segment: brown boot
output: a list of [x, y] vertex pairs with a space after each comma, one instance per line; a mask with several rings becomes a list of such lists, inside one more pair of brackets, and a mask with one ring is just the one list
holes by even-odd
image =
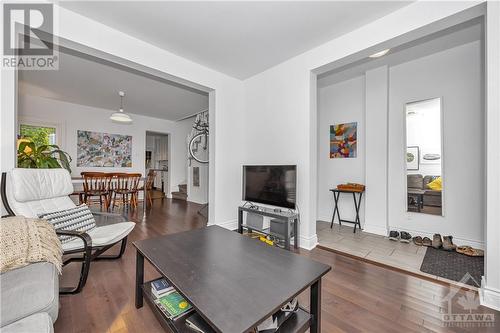
[[437, 249], [441, 248], [441, 247], [443, 243], [442, 239], [440, 234], [435, 234], [433, 235], [432, 246], [433, 248]]
[[444, 236], [443, 239], [443, 250], [449, 251], [453, 251], [456, 249], [456, 245], [454, 244], [453, 243], [453, 237], [451, 236]]

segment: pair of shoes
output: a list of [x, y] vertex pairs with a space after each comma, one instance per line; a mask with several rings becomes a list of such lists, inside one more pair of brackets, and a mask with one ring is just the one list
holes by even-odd
[[453, 236], [444, 236], [442, 239], [440, 234], [434, 234], [433, 236], [432, 245], [435, 249], [439, 249], [441, 248], [444, 250], [449, 251], [453, 251], [457, 248], [455, 244], [453, 244]]
[[400, 233], [397, 231], [393, 231], [395, 230], [389, 232], [389, 240], [396, 241], [400, 240], [398, 241], [405, 243], [409, 243], [409, 242], [412, 238], [410, 234], [407, 232], [403, 231]]
[[480, 257], [484, 256], [484, 251], [480, 249], [476, 249], [471, 247], [472, 246], [460, 246], [456, 248], [456, 252], [469, 256]]

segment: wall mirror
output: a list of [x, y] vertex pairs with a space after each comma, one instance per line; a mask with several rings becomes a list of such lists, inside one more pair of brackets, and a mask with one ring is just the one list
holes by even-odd
[[426, 100], [407, 103], [405, 107], [406, 129], [406, 165], [407, 187], [407, 211], [428, 214], [438, 215], [443, 216], [443, 211], [442, 206], [443, 201], [442, 148], [442, 107], [441, 98], [435, 98]]

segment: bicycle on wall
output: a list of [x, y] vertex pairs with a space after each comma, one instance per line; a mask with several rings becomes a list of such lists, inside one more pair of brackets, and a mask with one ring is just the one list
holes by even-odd
[[209, 131], [208, 114], [208, 110], [197, 115], [193, 125], [192, 136], [190, 140], [189, 139], [188, 150], [191, 158], [200, 163], [205, 164], [209, 162], [209, 155], [208, 151], [209, 145]]

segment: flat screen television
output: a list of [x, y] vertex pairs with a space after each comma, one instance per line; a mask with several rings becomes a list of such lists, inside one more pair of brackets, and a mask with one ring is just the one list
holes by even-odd
[[251, 202], [271, 205], [286, 208], [295, 209], [296, 205], [296, 165], [247, 165], [243, 167], [243, 200]]

